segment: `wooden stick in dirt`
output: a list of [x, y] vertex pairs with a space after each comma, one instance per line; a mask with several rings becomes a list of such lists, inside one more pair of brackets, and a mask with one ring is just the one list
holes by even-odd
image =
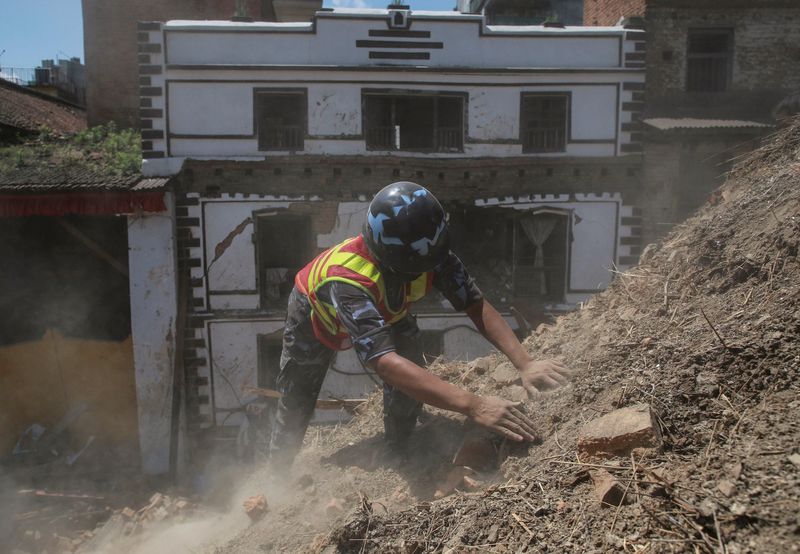
[[725, 342], [707, 316], [702, 308], [700, 308], [700, 312], [710, 327], [711, 329], [718, 339], [722, 346], [728, 350], [730, 350], [730, 348]]
[[[324, 410], [344, 409], [351, 413], [359, 406], [366, 402], [366, 399], [320, 399], [316, 401], [316, 408]], [[281, 393], [275, 390], [251, 386], [245, 386], [243, 390], [248, 393], [265, 398], [271, 398], [275, 399], [283, 397]]]
[[512, 516], [516, 521], [531, 537], [535, 537], [535, 535], [516, 513], [512, 512], [511, 514]]

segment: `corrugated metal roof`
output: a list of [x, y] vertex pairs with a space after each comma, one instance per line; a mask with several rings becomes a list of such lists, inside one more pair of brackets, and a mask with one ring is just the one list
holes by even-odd
[[659, 130], [664, 131], [683, 129], [734, 129], [757, 128], [769, 128], [773, 126], [755, 121], [738, 120], [716, 119], [682, 118], [651, 118], [642, 120], [647, 125]]
[[137, 183], [131, 188], [132, 191], [147, 190], [152, 190], [164, 188], [168, 182], [170, 178], [147, 178], [141, 180]]

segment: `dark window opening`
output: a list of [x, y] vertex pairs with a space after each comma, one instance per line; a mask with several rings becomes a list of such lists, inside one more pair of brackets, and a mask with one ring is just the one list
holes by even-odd
[[0, 346], [39, 340], [49, 328], [68, 338], [121, 341], [130, 335], [130, 289], [128, 276], [124, 274], [128, 265], [128, 231], [125, 217], [112, 216], [76, 216], [54, 217], [30, 216], [0, 218], [0, 257], [3, 261], [0, 273], [0, 304], [3, 308], [3, 316], [0, 320]]
[[277, 214], [270, 212], [261, 214], [255, 214], [257, 275], [262, 307], [283, 308], [293, 287], [295, 274], [311, 259], [310, 239], [311, 234], [309, 217], [299, 215]]
[[728, 87], [730, 81], [733, 55], [733, 31], [729, 29], [697, 29], [689, 31], [687, 58], [687, 92], [724, 92]]
[[464, 101], [463, 96], [414, 94], [399, 95], [379, 94], [364, 94], [365, 131], [367, 148], [371, 150], [404, 150], [450, 152], [463, 152], [464, 116]]
[[464, 262], [468, 270], [488, 299], [500, 306], [514, 305], [519, 307], [564, 301], [567, 289], [568, 265], [571, 236], [569, 232], [569, 212], [553, 209], [523, 212], [506, 208], [463, 208], [450, 210], [450, 224], [453, 249]]
[[304, 91], [290, 92], [257, 91], [255, 97], [255, 115], [259, 150], [303, 150], [306, 132], [307, 108], [307, 99]]
[[539, 212], [514, 219], [513, 287], [515, 296], [521, 298], [532, 298], [554, 302], [564, 301], [566, 282], [568, 242], [567, 216], [549, 212]]
[[282, 349], [282, 342], [280, 333], [264, 334], [257, 336], [258, 358], [257, 362], [258, 366], [257, 371], [257, 386], [263, 388], [275, 390], [277, 377], [280, 370], [280, 360]]
[[568, 120], [569, 96], [564, 94], [526, 94], [522, 96], [520, 123], [522, 148], [524, 153], [535, 153], [562, 152], [566, 150], [566, 139], [569, 122]]

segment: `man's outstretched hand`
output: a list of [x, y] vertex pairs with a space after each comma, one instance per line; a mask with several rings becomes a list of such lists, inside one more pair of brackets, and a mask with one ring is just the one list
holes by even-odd
[[476, 396], [467, 415], [476, 423], [506, 438], [516, 441], [535, 441], [539, 438], [530, 420], [519, 408], [520, 404], [495, 396]]
[[573, 372], [559, 361], [553, 360], [542, 360], [529, 362], [521, 371], [521, 378], [523, 386], [530, 394], [551, 390], [567, 384], [572, 377]]

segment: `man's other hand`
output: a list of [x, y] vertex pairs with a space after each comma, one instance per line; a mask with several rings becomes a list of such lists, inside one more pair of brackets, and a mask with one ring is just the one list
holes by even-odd
[[567, 384], [572, 377], [573, 371], [565, 366], [561, 362], [554, 360], [530, 361], [521, 371], [521, 378], [523, 386], [530, 394], [551, 390]]
[[519, 408], [520, 404], [496, 396], [476, 396], [467, 415], [476, 423], [506, 438], [516, 441], [535, 441], [539, 438], [530, 420]]

